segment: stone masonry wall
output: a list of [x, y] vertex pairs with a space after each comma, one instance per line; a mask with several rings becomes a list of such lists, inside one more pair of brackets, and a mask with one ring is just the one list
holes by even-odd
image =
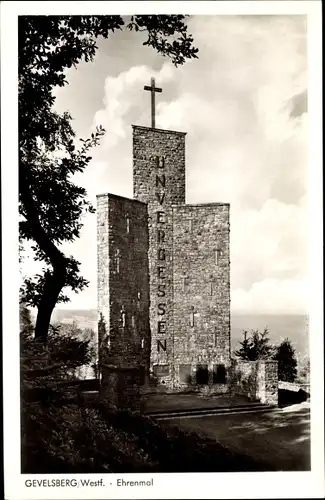
[[258, 362], [257, 385], [257, 399], [262, 403], [278, 406], [278, 365], [277, 361], [272, 361], [264, 360]]
[[234, 394], [240, 394], [245, 395], [250, 399], [254, 401], [258, 401], [262, 403], [277, 406], [278, 404], [278, 366], [276, 361], [263, 360], [253, 361], [233, 360], [231, 371], [232, 372], [231, 376], [232, 380], [231, 385], [231, 389]]
[[232, 360], [232, 372], [231, 389], [234, 394], [238, 394], [246, 396], [254, 402], [257, 398], [257, 363], [255, 362], [240, 360]]
[[98, 354], [99, 362], [100, 364], [105, 356], [103, 351], [107, 349], [109, 344], [108, 326], [110, 322], [110, 312], [109, 289], [110, 285], [109, 274], [109, 259], [110, 255], [109, 242], [109, 199], [108, 195], [104, 195], [100, 196], [97, 196], [97, 293], [98, 315], [103, 317], [103, 326], [99, 321], [98, 332]]
[[97, 196], [98, 274], [98, 312], [103, 315], [104, 326], [99, 327], [99, 341], [100, 363], [119, 366], [126, 370], [143, 367], [144, 372], [149, 373], [150, 345], [148, 267], [148, 245], [147, 206], [141, 202], [107, 194]]
[[[206, 392], [224, 392], [228, 390], [228, 373], [230, 365], [230, 287], [229, 204], [217, 203], [213, 204], [173, 206], [173, 313], [174, 389], [183, 389], [187, 384], [181, 371], [190, 371], [191, 385]], [[203, 379], [201, 384], [197, 374], [198, 370], [202, 371]], [[204, 377], [209, 379], [204, 384]]]
[[102, 395], [114, 406], [138, 409], [139, 405], [139, 387], [149, 380], [149, 367], [156, 377], [159, 387], [172, 392], [194, 390], [210, 394], [231, 391], [268, 404], [278, 405], [277, 363], [272, 361], [245, 362], [231, 359], [230, 338], [230, 244], [229, 203], [217, 203], [185, 205], [185, 133], [133, 126], [133, 172], [134, 200], [106, 194], [97, 196], [98, 282], [99, 340], [99, 359], [102, 377]]
[[185, 133], [133, 126], [133, 174], [134, 198], [148, 204], [149, 254], [150, 300], [151, 356], [151, 367], [159, 382], [168, 386], [172, 385], [173, 374], [171, 369], [173, 365], [172, 339], [173, 335], [172, 306], [172, 244], [173, 240], [172, 229], [172, 215], [171, 204], [185, 204]]

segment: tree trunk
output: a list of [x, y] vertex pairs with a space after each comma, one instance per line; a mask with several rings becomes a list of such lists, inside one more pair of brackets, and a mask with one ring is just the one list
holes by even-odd
[[32, 234], [34, 240], [49, 259], [53, 267], [53, 271], [46, 279], [41, 299], [38, 308], [35, 332], [35, 337], [46, 341], [47, 339], [51, 316], [59, 295], [64, 285], [65, 285], [68, 260], [60, 250], [55, 245], [44, 229], [40, 221], [37, 208], [37, 204], [33, 197], [31, 184], [29, 176], [28, 168], [20, 163], [19, 180], [20, 184], [19, 188], [21, 201], [25, 211], [25, 216], [28, 221]]
[[35, 338], [42, 339], [46, 341], [50, 324], [51, 316], [58, 299], [58, 297], [65, 283], [66, 273], [66, 266], [59, 265], [54, 267], [53, 273], [48, 275], [46, 279], [41, 299], [38, 308], [35, 329]]

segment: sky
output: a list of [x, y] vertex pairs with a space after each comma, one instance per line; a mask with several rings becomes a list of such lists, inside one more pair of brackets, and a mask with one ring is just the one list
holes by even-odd
[[[306, 17], [297, 15], [273, 16], [225, 16], [193, 16], [187, 20], [188, 28], [199, 50], [199, 59], [187, 62], [176, 69], [168, 59], [157, 55], [153, 49], [142, 46], [142, 34], [124, 31], [99, 41], [97, 54], [93, 63], [82, 63], [67, 72], [69, 85], [56, 91], [56, 110], [69, 110], [74, 119], [73, 126], [78, 136], [87, 137], [96, 125], [104, 125], [106, 134], [100, 145], [92, 151], [93, 158], [87, 170], [75, 180], [87, 189], [89, 198], [96, 204], [96, 194], [108, 192], [132, 198], [132, 124], [150, 126], [150, 93], [142, 91], [153, 75], [164, 92], [156, 95], [157, 110], [156, 127], [186, 132], [186, 199], [187, 203], [227, 202], [231, 203], [231, 312], [285, 314], [306, 312], [308, 202], [307, 181], [308, 152], [307, 115], [307, 46]], [[78, 240], [61, 248], [80, 261], [83, 275], [91, 283], [85, 291], [71, 296], [71, 302], [60, 307], [75, 309], [96, 309], [97, 303], [96, 214], [84, 217], [84, 227]], [[28, 256], [23, 267], [31, 273], [38, 266]]]

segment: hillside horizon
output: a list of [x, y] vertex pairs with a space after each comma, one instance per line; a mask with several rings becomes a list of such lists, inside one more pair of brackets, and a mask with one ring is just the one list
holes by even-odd
[[[273, 312], [256, 311], [248, 312], [244, 312], [240, 310], [233, 310], [231, 314], [240, 315], [244, 316], [249, 315], [284, 316], [308, 316], [308, 314], [303, 312], [289, 312], [285, 313], [277, 312], [271, 313]], [[53, 312], [53, 313], [60, 312], [58, 313], [71, 312], [73, 311], [78, 312], [89, 313], [93, 314], [97, 313], [97, 309], [93, 308], [88, 309], [78, 308], [67, 308], [69, 307], [64, 308], [56, 307]]]
[[[237, 313], [234, 310], [231, 314], [231, 337], [232, 351], [238, 349], [239, 343], [242, 339], [242, 331], [246, 330], [250, 331], [255, 329], [262, 330], [267, 327], [269, 331], [269, 336], [271, 344], [279, 344], [284, 338], [289, 338], [297, 352], [298, 357], [305, 358], [309, 352], [309, 336], [308, 315], [303, 313], [299, 314], [289, 314]], [[56, 308], [53, 313], [52, 318], [53, 323], [57, 322], [68, 323], [76, 322], [80, 328], [90, 328], [96, 331], [98, 318], [96, 309], [64, 309]]]

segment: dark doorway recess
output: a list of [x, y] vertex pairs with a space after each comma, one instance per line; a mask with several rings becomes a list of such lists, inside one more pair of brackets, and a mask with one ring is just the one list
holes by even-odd
[[198, 385], [207, 385], [209, 380], [208, 367], [208, 365], [198, 365], [197, 368], [196, 377], [196, 381]]
[[218, 364], [213, 366], [213, 383], [216, 384], [222, 384], [226, 383], [226, 370], [225, 365], [222, 364]]

